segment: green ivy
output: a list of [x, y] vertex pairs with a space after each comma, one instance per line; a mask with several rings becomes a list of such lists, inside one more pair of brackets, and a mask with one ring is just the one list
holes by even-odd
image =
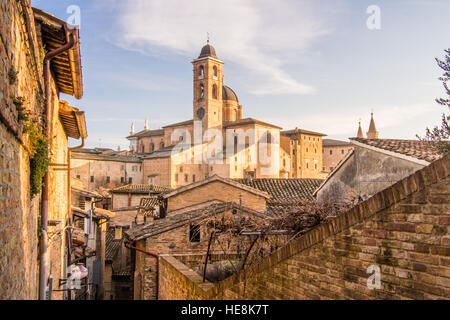
[[42, 186], [42, 180], [44, 176], [48, 169], [49, 164], [48, 151], [48, 142], [44, 135], [40, 134], [36, 128], [30, 123], [27, 123], [24, 132], [29, 134], [30, 148], [30, 188], [31, 198], [40, 193]]

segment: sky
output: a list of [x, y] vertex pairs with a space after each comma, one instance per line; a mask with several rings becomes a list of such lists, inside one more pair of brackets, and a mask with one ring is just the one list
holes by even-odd
[[[129, 148], [127, 137], [133, 121], [137, 131], [143, 130], [146, 118], [152, 130], [172, 123], [192, 119], [192, 62], [206, 43], [208, 33], [218, 56], [224, 63], [224, 80], [237, 94], [244, 109], [244, 116], [272, 123], [286, 129], [300, 128], [325, 133], [330, 138], [345, 140], [356, 135], [359, 120], [366, 133], [372, 111], [381, 138], [415, 139], [417, 134], [424, 135], [425, 128], [439, 124], [444, 107], [433, 101], [445, 94], [439, 79], [443, 71], [437, 67], [435, 58], [444, 58], [444, 49], [450, 48], [449, 27], [450, 1], [446, 0], [320, 0], [225, 0], [219, 1], [191, 0], [31, 0], [32, 5], [66, 21], [80, 23], [84, 95], [80, 101], [61, 93], [61, 97], [85, 112], [88, 132], [87, 147]], [[80, 15], [73, 21], [73, 6], [78, 6]], [[380, 11], [373, 11], [373, 4]]]

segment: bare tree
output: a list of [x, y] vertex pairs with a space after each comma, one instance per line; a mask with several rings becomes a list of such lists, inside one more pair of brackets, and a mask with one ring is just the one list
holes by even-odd
[[[426, 136], [425, 140], [431, 141], [435, 142], [435, 146], [440, 153], [445, 153], [450, 151], [450, 128], [449, 123], [450, 119], [450, 115], [446, 115], [445, 112], [442, 115], [442, 119], [441, 126], [436, 126], [431, 129], [427, 128], [426, 132]], [[448, 97], [450, 97], [450, 91], [449, 87], [447, 83], [450, 79], [450, 49], [444, 50], [446, 54], [444, 61], [436, 58], [437, 65], [445, 72], [439, 79], [443, 84], [446, 93]], [[436, 101], [439, 104], [445, 106], [450, 110], [450, 98], [438, 98]]]

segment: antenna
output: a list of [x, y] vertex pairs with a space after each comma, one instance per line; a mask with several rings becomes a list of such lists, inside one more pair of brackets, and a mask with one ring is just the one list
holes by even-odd
[[208, 31], [207, 33], [207, 41], [208, 45], [210, 41], [210, 35]]

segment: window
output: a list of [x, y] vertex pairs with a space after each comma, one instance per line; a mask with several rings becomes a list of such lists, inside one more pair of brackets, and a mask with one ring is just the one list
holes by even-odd
[[195, 184], [196, 178], [195, 173], [192, 177], [193, 184], [194, 182]]
[[217, 99], [217, 86], [215, 85], [213, 85], [212, 90], [212, 95], [214, 99]]
[[199, 69], [199, 79], [202, 79], [204, 76], [204, 66], [200, 66]]
[[306, 152], [309, 152], [308, 148], [306, 148]]
[[110, 181], [110, 176], [107, 176], [106, 179], [106, 183], [108, 183], [109, 185]]
[[214, 66], [213, 69], [213, 76], [216, 80], [218, 76], [218, 71], [217, 66]]
[[178, 174], [175, 174], [175, 182], [178, 182]]
[[107, 169], [109, 172], [111, 167], [109, 163], [107, 166]]
[[341, 151], [341, 154], [345, 154], [343, 153], [345, 152], [343, 148]]
[[326, 169], [326, 167], [323, 167], [323, 171], [327, 170]]
[[183, 172], [183, 168], [184, 167], [180, 166], [179, 171], [181, 174]]
[[91, 176], [90, 178], [90, 182], [93, 183], [94, 181], [94, 176]]
[[164, 142], [161, 142], [160, 147], [160, 149], [163, 149], [164, 147]]
[[128, 183], [131, 184], [132, 184], [132, 178], [130, 176]]
[[200, 86], [200, 98], [203, 98], [204, 96], [204, 86], [202, 83]]
[[201, 238], [200, 230], [200, 226], [195, 224], [190, 224], [189, 231], [189, 238], [190, 242], [200, 242]]
[[77, 175], [76, 178], [79, 179], [81, 178], [80, 175]]
[[319, 169], [318, 168], [318, 164], [316, 163], [313, 165], [315, 166], [315, 170]]
[[121, 171], [125, 171], [125, 165], [121, 165], [120, 169]]
[[121, 183], [124, 183], [125, 179], [124, 177], [121, 177]]
[[198, 170], [201, 170], [202, 166], [202, 164], [198, 164]]
[[333, 171], [334, 167], [330, 167], [330, 171]]
[[152, 149], [149, 149], [153, 152], [155, 150], [155, 146], [154, 143], [151, 143], [150, 148]]
[[315, 153], [317, 153], [317, 149], [315, 149]]
[[187, 184], [188, 180], [188, 174], [185, 174], [184, 179], [184, 180]]
[[142, 147], [142, 153], [146, 152], [145, 151], [145, 147], [143, 145]]
[[309, 169], [309, 162], [306, 162], [306, 168]]
[[283, 159], [283, 167], [286, 167], [286, 161], [287, 160]]
[[333, 153], [332, 149], [331, 151], [330, 149], [330, 155], [334, 154]]

